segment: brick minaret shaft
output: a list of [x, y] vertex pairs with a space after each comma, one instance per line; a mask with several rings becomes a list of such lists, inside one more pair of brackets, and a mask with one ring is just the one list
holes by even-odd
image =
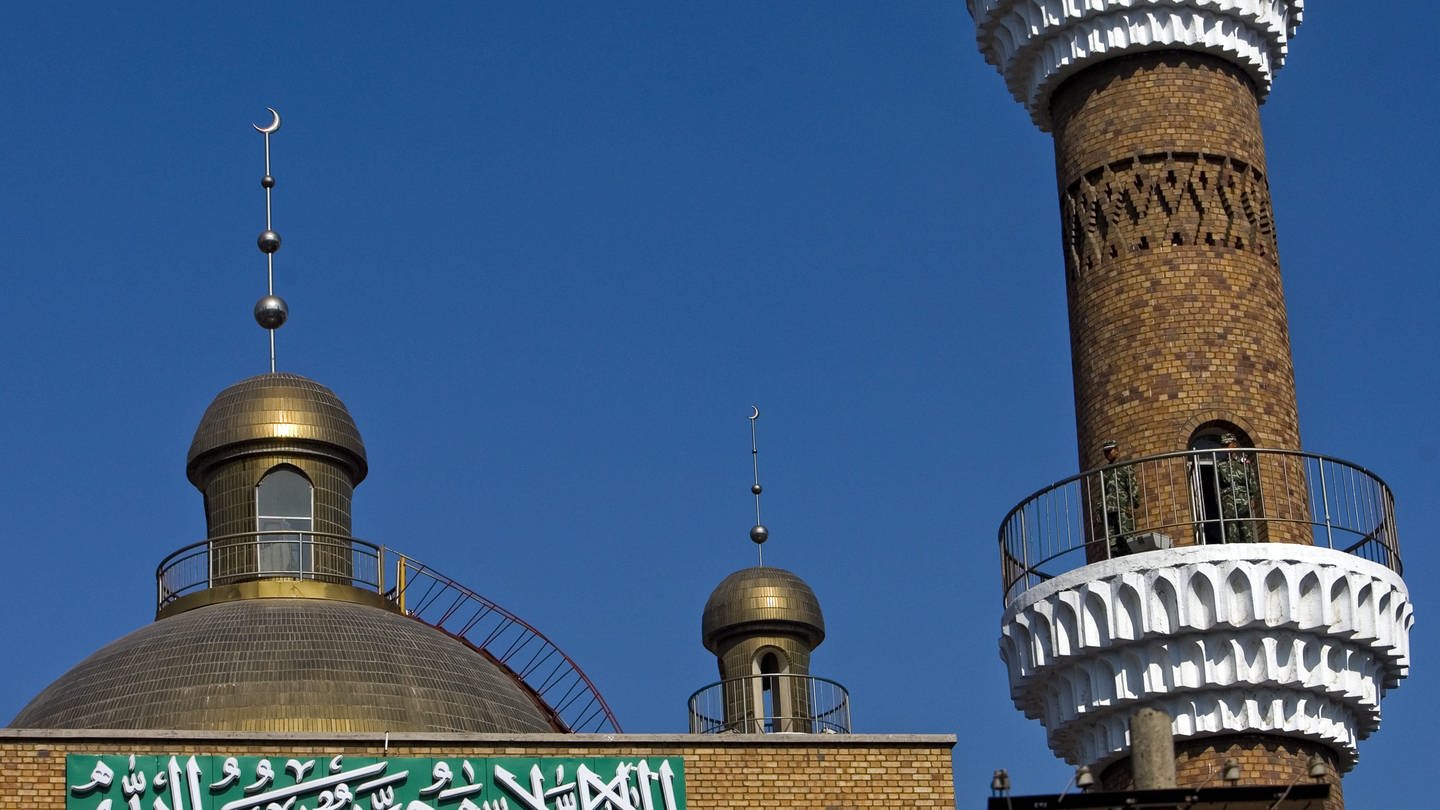
[[[1241, 769], [1243, 784], [1287, 785], [1294, 781], [1307, 784], [1314, 782], [1308, 777], [1309, 759], [1314, 754], [1320, 755], [1326, 766], [1325, 782], [1331, 786], [1331, 799], [1324, 806], [1324, 810], [1343, 810], [1344, 805], [1339, 766], [1334, 752], [1329, 747], [1303, 740], [1272, 735], [1252, 734], [1236, 734], [1194, 739], [1175, 739], [1176, 786], [1193, 788], [1224, 786], [1220, 773], [1227, 760], [1234, 759]], [[1135, 789], [1130, 756], [1109, 765], [1100, 775], [1101, 790], [1122, 791]]]
[[1256, 91], [1249, 77], [1228, 61], [1193, 52], [1161, 51], [1116, 57], [1081, 71], [1056, 88], [1051, 106], [1064, 242], [1081, 469], [1104, 465], [1100, 442], [1117, 438], [1131, 457], [1185, 450], [1192, 433], [1205, 423], [1226, 422], [1241, 428], [1256, 447], [1300, 449], [1293, 372]]
[[[1016, 707], [1045, 724], [1051, 749], [1074, 765], [1090, 765], [1109, 789], [1131, 786], [1127, 719], [1144, 707], [1170, 716], [1179, 786], [1219, 785], [1225, 760], [1236, 759], [1241, 786], [1308, 780], [1312, 756], [1336, 789], [1329, 808], [1341, 807], [1337, 774], [1355, 766], [1358, 743], [1378, 726], [1378, 700], [1408, 672], [1408, 630], [1414, 616], [1401, 578], [1389, 489], [1370, 473], [1302, 452], [1275, 230], [1258, 110], [1304, 17], [1305, 0], [967, 0], [981, 52], [1039, 128], [1053, 132], [1069, 307], [1081, 475], [1022, 502], [1001, 528], [1005, 594], [1001, 646]], [[1354, 474], [1349, 487], [1379, 508], [1340, 522], [1347, 543], [1334, 542], [1332, 516], [1350, 509], [1326, 484], [1340, 467]], [[1109, 466], [1101, 446], [1110, 438], [1120, 443], [1122, 456]], [[1224, 432], [1253, 450], [1219, 449]], [[1246, 521], [1238, 533], [1221, 526], [1226, 519]]]
[[[1185, 450], [1195, 429], [1217, 422], [1239, 427], [1256, 447], [1298, 450], [1300, 445], [1293, 370], [1256, 89], [1247, 74], [1227, 61], [1195, 52], [1158, 51], [1119, 56], [1080, 71], [1055, 89], [1051, 105], [1070, 317], [1079, 451], [1082, 470], [1104, 465], [1101, 442], [1117, 438], [1132, 457]], [[1326, 747], [1257, 734], [1179, 742], [1180, 786], [1214, 785], [1226, 759], [1234, 757], [1252, 779], [1283, 784], [1304, 775], [1309, 755], [1319, 751], [1335, 773], [1334, 756]], [[1101, 774], [1107, 789], [1130, 788], [1128, 757]], [[1277, 526], [1268, 539], [1302, 541], [1308, 538]], [[1153, 491], [1151, 498], [1176, 500]]]

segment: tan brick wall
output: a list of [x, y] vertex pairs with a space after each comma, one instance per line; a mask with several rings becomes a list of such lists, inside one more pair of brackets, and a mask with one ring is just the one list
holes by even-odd
[[[1318, 753], [1326, 763], [1326, 782], [1331, 785], [1331, 800], [1325, 804], [1325, 810], [1343, 810], [1344, 802], [1334, 753], [1325, 746], [1298, 740], [1262, 735], [1231, 735], [1197, 740], [1176, 740], [1177, 787], [1225, 787], [1221, 774], [1225, 761], [1233, 757], [1241, 767], [1241, 777], [1237, 785], [1286, 785], [1297, 781], [1305, 784], [1314, 783], [1308, 775], [1309, 758]], [[1107, 768], [1100, 778], [1105, 790], [1128, 790], [1134, 788], [1128, 757]]]
[[1083, 173], [1122, 157], [1161, 151], [1196, 152], [1225, 155], [1265, 170], [1265, 150], [1259, 122], [1259, 105], [1251, 82], [1240, 69], [1223, 59], [1188, 51], [1157, 51], [1113, 58], [1083, 70], [1063, 83], [1051, 97], [1058, 170], [1062, 189]]
[[[665, 736], [531, 735], [506, 739], [472, 735], [391, 735], [389, 757], [468, 756], [561, 757], [684, 756], [687, 807], [697, 810], [712, 808], [804, 808], [832, 810], [871, 808], [955, 808], [951, 753], [953, 736], [811, 735], [669, 735]], [[373, 735], [328, 737], [245, 734], [208, 735], [199, 739], [179, 733], [153, 733], [137, 736], [98, 732], [36, 732], [0, 730], [0, 770], [6, 784], [0, 792], [0, 810], [47, 810], [65, 807], [65, 759], [67, 754], [192, 754], [385, 757], [386, 752]]]
[[[1083, 470], [1102, 465], [1101, 441], [1115, 438], [1129, 457], [1185, 450], [1193, 430], [1210, 421], [1232, 422], [1259, 447], [1299, 450], [1300, 442], [1290, 345], [1256, 96], [1246, 75], [1226, 62], [1200, 54], [1159, 52], [1116, 58], [1081, 72], [1057, 89], [1053, 101], [1057, 173], [1064, 225], [1079, 452]], [[1280, 503], [1282, 482], [1261, 482], [1268, 504], [1279, 514], [1304, 514], [1304, 503]], [[1270, 526], [1266, 540], [1308, 542], [1307, 534], [1282, 523]], [[1188, 503], [1190, 483], [1181, 476], [1175, 493], [1152, 493], [1165, 503]]]

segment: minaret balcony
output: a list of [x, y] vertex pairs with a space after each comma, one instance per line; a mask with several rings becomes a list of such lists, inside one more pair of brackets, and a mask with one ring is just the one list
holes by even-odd
[[849, 695], [844, 685], [824, 678], [793, 674], [765, 674], [734, 678], [711, 684], [695, 692], [689, 699], [689, 732], [700, 734], [736, 733], [814, 733], [847, 734], [851, 732]]
[[1011, 510], [998, 530], [1005, 602], [1072, 569], [1139, 553], [1192, 546], [1268, 542], [1313, 545], [1357, 556], [1403, 574], [1394, 519], [1393, 495], [1383, 480], [1362, 467], [1339, 459], [1304, 452], [1256, 448], [1178, 452], [1122, 461], [1059, 481], [1031, 495]]
[[1354, 464], [1314, 454], [1252, 447], [1167, 454], [1119, 462], [1051, 485], [1022, 502], [1006, 518], [1000, 530], [1005, 605], [1000, 643], [1015, 706], [1045, 726], [1051, 749], [1072, 764], [1104, 767], [1129, 752], [1127, 720], [1139, 708], [1155, 708], [1170, 715], [1177, 739], [1239, 734], [1277, 735], [1321, 743], [1336, 752], [1343, 771], [1356, 763], [1359, 741], [1379, 727], [1381, 698], [1409, 673], [1408, 633], [1415, 617], [1401, 573], [1391, 491], [1377, 476]]

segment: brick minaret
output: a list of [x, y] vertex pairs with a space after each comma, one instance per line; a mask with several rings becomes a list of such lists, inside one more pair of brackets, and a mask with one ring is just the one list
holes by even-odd
[[[1173, 718], [1180, 786], [1215, 784], [1226, 759], [1240, 763], [1243, 783], [1288, 783], [1322, 763], [1333, 783], [1356, 762], [1356, 742], [1379, 724], [1379, 698], [1406, 673], [1411, 612], [1402, 579], [1389, 488], [1355, 465], [1302, 451], [1285, 309], [1259, 108], [1299, 23], [1304, 0], [969, 0], [982, 51], [1041, 128], [1054, 133], [1081, 473], [1016, 507], [1001, 530], [1007, 604], [1002, 645], [1017, 705], [1046, 724], [1054, 750], [1074, 763], [1097, 767], [1108, 789], [1130, 785], [1125, 718], [1142, 705], [1162, 709]], [[1120, 454], [1107, 457], [1103, 444], [1118, 441]]]
[[1052, 95], [1051, 110], [1063, 220], [1066, 275], [1070, 304], [1079, 444], [1083, 467], [1101, 466], [1100, 442], [1120, 438], [1130, 453], [1147, 455], [1185, 449], [1199, 422], [1223, 422], [1241, 429], [1256, 446], [1300, 449], [1291, 359], [1255, 83], [1246, 73], [1223, 58], [1181, 51], [1153, 51], [1118, 56], [1083, 70], [1061, 84]]

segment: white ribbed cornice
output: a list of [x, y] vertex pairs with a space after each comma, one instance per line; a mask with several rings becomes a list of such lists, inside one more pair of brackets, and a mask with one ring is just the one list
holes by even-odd
[[1381, 697], [1409, 672], [1408, 634], [1414, 615], [1402, 578], [1383, 566], [1334, 550], [1293, 544], [1265, 543], [1189, 547], [1136, 554], [1075, 569], [1019, 594], [1006, 608], [1000, 644], [1016, 706], [1046, 726], [1053, 751], [1073, 764], [1105, 764], [1125, 753], [1127, 720], [1138, 707], [1156, 707], [1171, 715], [1177, 737], [1260, 732], [1313, 740], [1335, 748], [1347, 769], [1355, 763], [1357, 742], [1379, 727]]
[[1050, 130], [1050, 96], [1060, 82], [1087, 65], [1125, 53], [1166, 49], [1195, 50], [1228, 59], [1249, 73], [1263, 98], [1268, 93], [1274, 73], [1283, 65], [1289, 41], [1302, 20], [1304, 0], [968, 0], [969, 10], [976, 23], [978, 44], [986, 60], [998, 68], [1014, 97], [1028, 108], [1034, 121], [1043, 130]]

